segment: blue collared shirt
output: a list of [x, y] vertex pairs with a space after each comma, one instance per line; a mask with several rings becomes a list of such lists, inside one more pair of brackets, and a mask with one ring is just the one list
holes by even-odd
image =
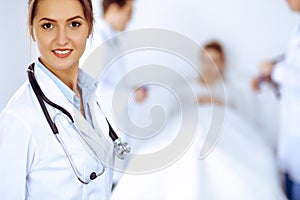
[[[91, 125], [93, 125], [92, 121], [91, 116], [90, 110], [88, 106], [88, 103], [92, 95], [94, 95], [97, 87], [97, 81], [96, 81], [91, 77], [79, 68], [77, 84], [78, 87], [81, 91], [82, 100], [86, 119], [88, 120]], [[67, 99], [68, 101], [74, 105], [76, 109], [80, 110], [81, 105], [80, 104], [80, 100], [78, 96], [77, 97], [74, 91], [73, 91], [67, 86], [57, 77], [38, 60], [37, 61], [37, 66], [51, 78], [55, 84], [56, 84]]]

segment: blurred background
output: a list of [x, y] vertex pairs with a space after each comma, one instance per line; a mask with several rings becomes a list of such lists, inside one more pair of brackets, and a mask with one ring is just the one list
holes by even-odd
[[[238, 109], [249, 121], [263, 130], [264, 136], [271, 146], [274, 146], [276, 138], [276, 123], [277, 101], [271, 90], [263, 90], [258, 94], [251, 91], [250, 82], [252, 77], [257, 74], [259, 64], [263, 61], [278, 56], [284, 51], [290, 35], [300, 17], [290, 11], [285, 0], [254, 0], [250, 1], [230, 0], [212, 0], [208, 1], [202, 0], [166, 0], [162, 1], [158, 0], [135, 0], [133, 15], [127, 30], [132, 30], [142, 28], [160, 28], [175, 31], [188, 37], [200, 45], [206, 41], [212, 39], [218, 39], [224, 46], [226, 54], [226, 72], [228, 77], [234, 81], [235, 85], [239, 90], [241, 94]], [[2, 29], [0, 38], [2, 47], [0, 51], [1, 60], [0, 89], [1, 93], [0, 104], [0, 109], [2, 110], [11, 96], [15, 91], [26, 79], [25, 69], [34, 58], [34, 48], [29, 36], [26, 23], [27, 11], [27, 1], [21, 0], [3, 2], [0, 10]], [[100, 19], [101, 13], [100, 0], [94, 0], [95, 17]]]
[[[226, 77], [237, 91], [235, 95], [236, 107], [240, 117], [245, 120], [245, 124], [238, 119], [227, 115], [228, 125], [224, 132], [228, 137], [222, 137], [218, 147], [210, 157], [202, 162], [194, 156], [193, 164], [188, 160], [173, 166], [167, 174], [158, 172], [156, 178], [149, 178], [149, 183], [166, 183], [164, 189], [169, 188], [171, 193], [177, 190], [169, 184], [178, 182], [178, 171], [185, 169], [192, 176], [187, 176], [183, 172], [181, 178], [191, 181], [190, 177], [196, 177], [195, 182], [190, 184], [201, 188], [203, 194], [215, 194], [215, 192], [208, 192], [210, 187], [207, 181], [197, 182], [201, 180], [212, 180], [211, 191], [218, 187], [220, 199], [224, 199], [221, 194], [225, 194], [228, 187], [233, 186], [231, 191], [240, 191], [239, 186], [249, 189], [254, 188], [268, 194], [273, 190], [276, 196], [280, 184], [277, 176], [276, 165], [273, 161], [275, 154], [278, 130], [278, 99], [266, 84], [259, 92], [254, 92], [251, 88], [251, 80], [258, 72], [259, 65], [264, 61], [272, 59], [284, 53], [290, 37], [299, 19], [298, 15], [289, 10], [286, 0], [254, 0], [248, 1], [230, 0], [135, 0], [132, 18], [126, 30], [134, 30], [142, 28], [157, 28], [170, 30], [186, 36], [201, 46], [208, 41], [216, 39], [223, 45], [226, 59]], [[26, 79], [26, 68], [35, 58], [35, 48], [30, 38], [27, 27], [27, 1], [23, 0], [3, 1], [0, 9], [1, 29], [0, 34], [1, 45], [0, 56], [1, 60], [0, 87], [1, 94], [0, 103], [0, 111], [4, 108], [11, 96]], [[120, 183], [115, 193], [119, 196], [133, 194], [137, 190], [148, 189], [142, 182], [147, 183], [147, 176], [135, 177], [128, 175]], [[95, 17], [97, 21], [102, 17], [101, 8], [101, 0], [94, 0]], [[157, 186], [153, 192], [145, 190], [146, 194], [156, 194]], [[242, 131], [234, 129], [236, 124], [243, 127]], [[256, 138], [256, 134], [262, 136], [264, 142]], [[127, 186], [132, 186], [133, 192], [128, 191]], [[166, 182], [160, 181], [162, 176], [166, 177]], [[194, 170], [199, 176], [193, 175]], [[225, 181], [220, 181], [222, 175]], [[136, 189], [139, 185], [144, 188]], [[173, 130], [174, 126], [166, 130]], [[256, 199], [269, 199], [267, 198], [252, 198]], [[122, 199], [118, 196], [114, 199]], [[194, 191], [199, 191], [196, 187]]]

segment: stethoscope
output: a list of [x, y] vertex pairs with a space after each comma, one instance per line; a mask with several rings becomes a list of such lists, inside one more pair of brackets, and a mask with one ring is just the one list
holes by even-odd
[[[104, 173], [105, 168], [102, 162], [102, 167], [103, 165], [102, 171], [98, 172], [99, 173], [93, 172], [90, 175], [89, 180], [84, 180], [80, 178], [79, 173], [74, 164], [69, 153], [68, 152], [60, 136], [59, 137], [59, 132], [57, 127], [55, 123], [51, 118], [49, 113], [45, 105], [45, 102], [51, 106], [59, 110], [64, 114], [70, 119], [73, 124], [74, 122], [72, 115], [67, 111], [67, 110], [60, 106], [54, 103], [47, 98], [42, 91], [35, 77], [34, 72], [34, 63], [33, 63], [28, 67], [27, 72], [29, 82], [38, 100], [47, 121], [52, 131], [56, 138], [62, 146], [63, 149], [68, 159], [75, 174], [81, 183], [87, 184], [92, 180], [96, 179], [96, 178]], [[123, 160], [125, 159], [126, 155], [130, 152], [130, 148], [128, 144], [125, 142], [123, 143], [122, 141], [115, 132], [111, 126], [107, 118], [105, 118], [108, 124], [109, 128], [109, 135], [113, 142], [114, 146], [114, 152], [117, 157]]]
[[[267, 76], [263, 75], [261, 75], [259, 76], [258, 85], [260, 85], [264, 82], [267, 81], [267, 82], [269, 81], [271, 85], [276, 97], [278, 98], [276, 99], [280, 99], [281, 93], [280, 95], [280, 90], [279, 85], [275, 82], [271, 80], [271, 83], [270, 80], [271, 78]], [[273, 65], [275, 65], [285, 59], [285, 55], [283, 54], [281, 55], [280, 55], [272, 59], [272, 61], [271, 61]]]

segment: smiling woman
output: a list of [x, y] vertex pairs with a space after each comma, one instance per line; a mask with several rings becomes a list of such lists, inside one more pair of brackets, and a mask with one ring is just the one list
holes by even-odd
[[[28, 23], [31, 37], [36, 43], [40, 54], [38, 58], [28, 69], [29, 82], [25, 82], [10, 100], [0, 116], [0, 160], [5, 161], [0, 167], [0, 175], [2, 179], [0, 186], [1, 199], [101, 199], [105, 200], [109, 199], [112, 181], [112, 170], [106, 166], [113, 162], [113, 143], [108, 139], [109, 127], [104, 116], [98, 108], [98, 103], [95, 96], [96, 82], [79, 68], [79, 60], [85, 49], [87, 39], [91, 33], [93, 26], [93, 19], [92, 4], [90, 0], [29, 0], [29, 8]], [[82, 135], [89, 135], [94, 134], [90, 143]], [[15, 172], [11, 173], [12, 168]]]
[[48, 69], [62, 80], [69, 87], [76, 92], [76, 86], [75, 84], [77, 79], [76, 74], [78, 74], [78, 62], [85, 49], [86, 40], [91, 32], [92, 26], [92, 21], [87, 21], [81, 2], [74, 3], [74, 1], [43, 1], [42, 5], [36, 3], [35, 7], [30, 19], [30, 32], [33, 39], [37, 41], [38, 48], [41, 55], [40, 60]]

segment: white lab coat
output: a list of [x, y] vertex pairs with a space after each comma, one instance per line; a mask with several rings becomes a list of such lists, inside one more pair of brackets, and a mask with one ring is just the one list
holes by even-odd
[[105, 44], [104, 45], [105, 51], [103, 56], [104, 65], [103, 71], [100, 76], [98, 80], [100, 84], [97, 89], [97, 93], [99, 94], [101, 106], [106, 114], [109, 116], [114, 114], [120, 115], [124, 115], [123, 117], [118, 117], [123, 120], [126, 120], [125, 112], [126, 114], [127, 104], [120, 103], [126, 101], [118, 101], [118, 105], [113, 103], [113, 95], [116, 90], [125, 94], [120, 96], [125, 98], [126, 95], [130, 90], [133, 91], [133, 87], [129, 86], [128, 81], [122, 82], [126, 84], [117, 85], [128, 71], [124, 57], [113, 60], [109, 60], [112, 55], [121, 56], [121, 51], [122, 45], [117, 36], [118, 32], [113, 30], [111, 26], [106, 22], [107, 21], [102, 20], [95, 24], [95, 28], [94, 35], [95, 41], [94, 45], [97, 46], [101, 43]]
[[[1, 199], [52, 199], [88, 199], [109, 200], [112, 180], [112, 169], [106, 168], [105, 173], [86, 185], [79, 182], [73, 171], [64, 151], [52, 132], [35, 95], [28, 81], [26, 81], [12, 98], [0, 116], [0, 175], [1, 179], [0, 184], [0, 191]], [[103, 166], [98, 162], [86, 151], [79, 138], [80, 136], [68, 118], [58, 110], [46, 104], [50, 116], [54, 119], [60, 134], [75, 164], [82, 173], [89, 174], [94, 171], [100, 170]], [[72, 114], [73, 105], [69, 102], [53, 81], [40, 68], [36, 67], [35, 74], [37, 80], [42, 90], [49, 99], [64, 108]], [[100, 128], [108, 138], [108, 127], [102, 113], [97, 113]], [[112, 147], [107, 150], [106, 161], [113, 160]]]
[[299, 127], [300, 111], [300, 84], [299, 80], [300, 74], [300, 26], [298, 25], [297, 29], [291, 40], [286, 53], [284, 60], [278, 63], [275, 67], [272, 76], [273, 80], [280, 85], [280, 92], [281, 96], [280, 101], [280, 127], [278, 145], [278, 154], [280, 167], [284, 172], [289, 173], [290, 176], [295, 182], [300, 183], [300, 157], [299, 153], [300, 147], [300, 131]]
[[[125, 83], [118, 86], [118, 84], [128, 71], [124, 57], [113, 60], [116, 56], [121, 56], [122, 45], [117, 36], [120, 32], [114, 30], [105, 20], [101, 19], [101, 20], [96, 21], [93, 31], [93, 35], [87, 43], [86, 51], [81, 59], [81, 63], [84, 63], [86, 59], [88, 59], [90, 54], [97, 52], [97, 67], [99, 67], [100, 74], [98, 78], [99, 83], [96, 94], [98, 94], [99, 100], [101, 107], [109, 119], [115, 119], [113, 113], [119, 116], [117, 121], [123, 125], [127, 123], [119, 122], [119, 120], [125, 121], [128, 117], [122, 113], [126, 113], [127, 106], [127, 100], [126, 98], [126, 104], [120, 102], [125, 102], [118, 100], [118, 104], [113, 104], [113, 98], [114, 92], [118, 91], [125, 94], [120, 96], [125, 97], [130, 91], [133, 92], [133, 87], [128, 84], [128, 81], [122, 82]], [[112, 123], [113, 128], [119, 127]]]
[[[87, 43], [87, 47], [81, 62], [83, 63], [92, 54], [97, 53], [96, 60], [100, 73], [98, 80], [99, 83], [96, 91], [100, 105], [109, 121], [111, 122], [111, 125], [118, 135], [122, 140], [131, 144], [131, 139], [127, 134], [131, 132], [130, 129], [128, 112], [131, 108], [128, 104], [129, 93], [134, 93], [134, 86], [129, 83], [128, 79], [119, 84], [124, 76], [130, 71], [126, 64], [126, 60], [124, 57], [120, 57], [122, 49], [122, 44], [118, 37], [116, 37], [120, 32], [113, 29], [108, 22], [103, 19], [100, 19], [94, 24], [93, 35]], [[117, 182], [122, 174], [122, 172], [127, 161], [123, 161], [115, 167], [114, 182]], [[114, 94], [119, 94], [115, 98]]]

